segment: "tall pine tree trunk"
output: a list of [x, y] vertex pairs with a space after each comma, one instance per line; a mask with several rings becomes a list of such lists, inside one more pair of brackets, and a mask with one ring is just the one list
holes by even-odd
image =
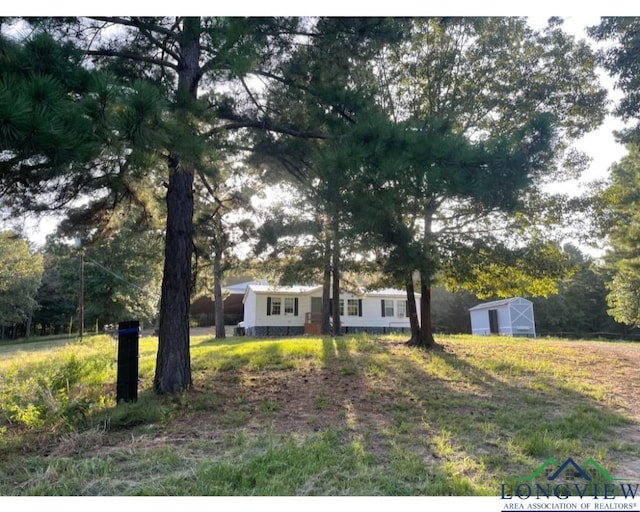
[[[420, 269], [420, 288], [421, 292], [420, 307], [420, 326], [417, 339], [412, 335], [411, 345], [423, 348], [432, 348], [435, 344], [432, 332], [431, 303], [431, 281], [433, 268], [423, 268]], [[426, 200], [424, 207], [424, 224], [423, 255], [425, 266], [430, 261], [434, 261], [429, 258], [431, 254], [431, 245], [433, 233], [432, 228], [434, 214], [430, 200]]]
[[415, 295], [415, 289], [412, 275], [410, 273], [406, 280], [405, 285], [407, 296], [407, 314], [410, 322], [411, 336], [407, 343], [412, 346], [417, 345], [420, 335], [420, 326]]
[[162, 285], [159, 326], [159, 341], [154, 382], [154, 389], [158, 394], [175, 393], [190, 388], [192, 384], [190, 364], [189, 331], [189, 317], [193, 224], [193, 173], [174, 161], [171, 166], [169, 185], [167, 196], [167, 223], [165, 249], [165, 260]]
[[340, 298], [340, 255], [339, 223], [337, 217], [334, 217], [332, 224], [332, 283], [333, 309], [332, 313], [333, 319], [333, 336], [339, 336], [342, 334], [341, 329], [341, 319]]
[[433, 337], [432, 330], [431, 303], [431, 286], [427, 277], [427, 276], [421, 273], [421, 298], [420, 302], [421, 308], [421, 318], [420, 335], [418, 345], [425, 348], [430, 348], [435, 345], [435, 341]]
[[[174, 393], [189, 389], [192, 385], [190, 362], [189, 331], [189, 318], [191, 271], [191, 264], [193, 245], [193, 212], [194, 208], [193, 187], [194, 170], [186, 162], [188, 156], [173, 151], [169, 157], [169, 179], [167, 195], [167, 220], [165, 248], [165, 260], [161, 293], [159, 332], [159, 341], [154, 382], [154, 389], [158, 394]], [[179, 52], [181, 57], [178, 72], [178, 82], [176, 98], [176, 115], [186, 118], [190, 108], [197, 98], [197, 91], [200, 74], [199, 64], [200, 50], [200, 18], [184, 18]], [[189, 129], [188, 123], [184, 123], [184, 130]]]
[[330, 304], [331, 282], [331, 239], [328, 228], [325, 232], [323, 263], [323, 280], [322, 303], [321, 335], [329, 335], [331, 332], [331, 324], [330, 319], [331, 315]]
[[216, 252], [214, 255], [213, 264], [213, 275], [214, 281], [213, 285], [214, 289], [214, 307], [215, 329], [215, 333], [216, 339], [222, 339], [226, 337], [224, 317], [224, 306], [222, 294], [222, 268], [220, 255]]

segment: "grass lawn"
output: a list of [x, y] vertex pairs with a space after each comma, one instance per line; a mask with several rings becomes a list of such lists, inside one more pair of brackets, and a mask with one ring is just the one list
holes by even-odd
[[640, 481], [640, 374], [640, 344], [460, 336], [438, 337], [443, 350], [426, 352], [405, 346], [402, 338], [359, 335], [336, 338], [311, 337], [272, 339], [232, 338], [218, 341], [209, 337], [192, 337], [193, 390], [173, 397], [156, 397], [151, 390], [158, 338], [141, 338], [139, 401], [115, 406], [116, 341], [106, 336], [88, 337], [84, 341], [52, 340], [0, 346], [0, 495], [431, 495], [499, 495], [501, 482], [529, 475], [551, 456], [561, 463], [569, 457], [580, 463], [592, 457], [613, 476]]

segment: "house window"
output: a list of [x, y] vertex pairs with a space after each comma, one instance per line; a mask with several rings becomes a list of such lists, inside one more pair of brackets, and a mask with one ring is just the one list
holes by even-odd
[[394, 301], [392, 300], [386, 300], [382, 299], [381, 302], [382, 316], [385, 317], [393, 317], [394, 315]]
[[271, 315], [280, 315], [281, 313], [281, 298], [277, 297], [273, 297], [271, 300]]
[[397, 316], [400, 318], [404, 318], [408, 315], [406, 315], [407, 305], [406, 301], [402, 300], [401, 301], [397, 301]]
[[347, 315], [350, 316], [359, 316], [359, 300], [357, 299], [348, 299], [347, 302]]
[[290, 297], [288, 297], [284, 299], [284, 314], [287, 315], [293, 315], [294, 313], [294, 298]]

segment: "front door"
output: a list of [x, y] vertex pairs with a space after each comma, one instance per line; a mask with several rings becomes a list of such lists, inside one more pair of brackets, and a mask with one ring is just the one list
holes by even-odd
[[322, 298], [320, 297], [312, 297], [311, 300], [311, 312], [322, 312]]

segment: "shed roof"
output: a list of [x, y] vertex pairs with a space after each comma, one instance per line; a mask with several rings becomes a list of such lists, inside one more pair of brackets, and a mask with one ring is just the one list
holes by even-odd
[[532, 304], [530, 301], [521, 297], [514, 297], [511, 298], [493, 301], [488, 302], [479, 304], [473, 307], [468, 309], [468, 311], [472, 311], [477, 310], [494, 308], [506, 305], [512, 302], [517, 301], [524, 302]]

